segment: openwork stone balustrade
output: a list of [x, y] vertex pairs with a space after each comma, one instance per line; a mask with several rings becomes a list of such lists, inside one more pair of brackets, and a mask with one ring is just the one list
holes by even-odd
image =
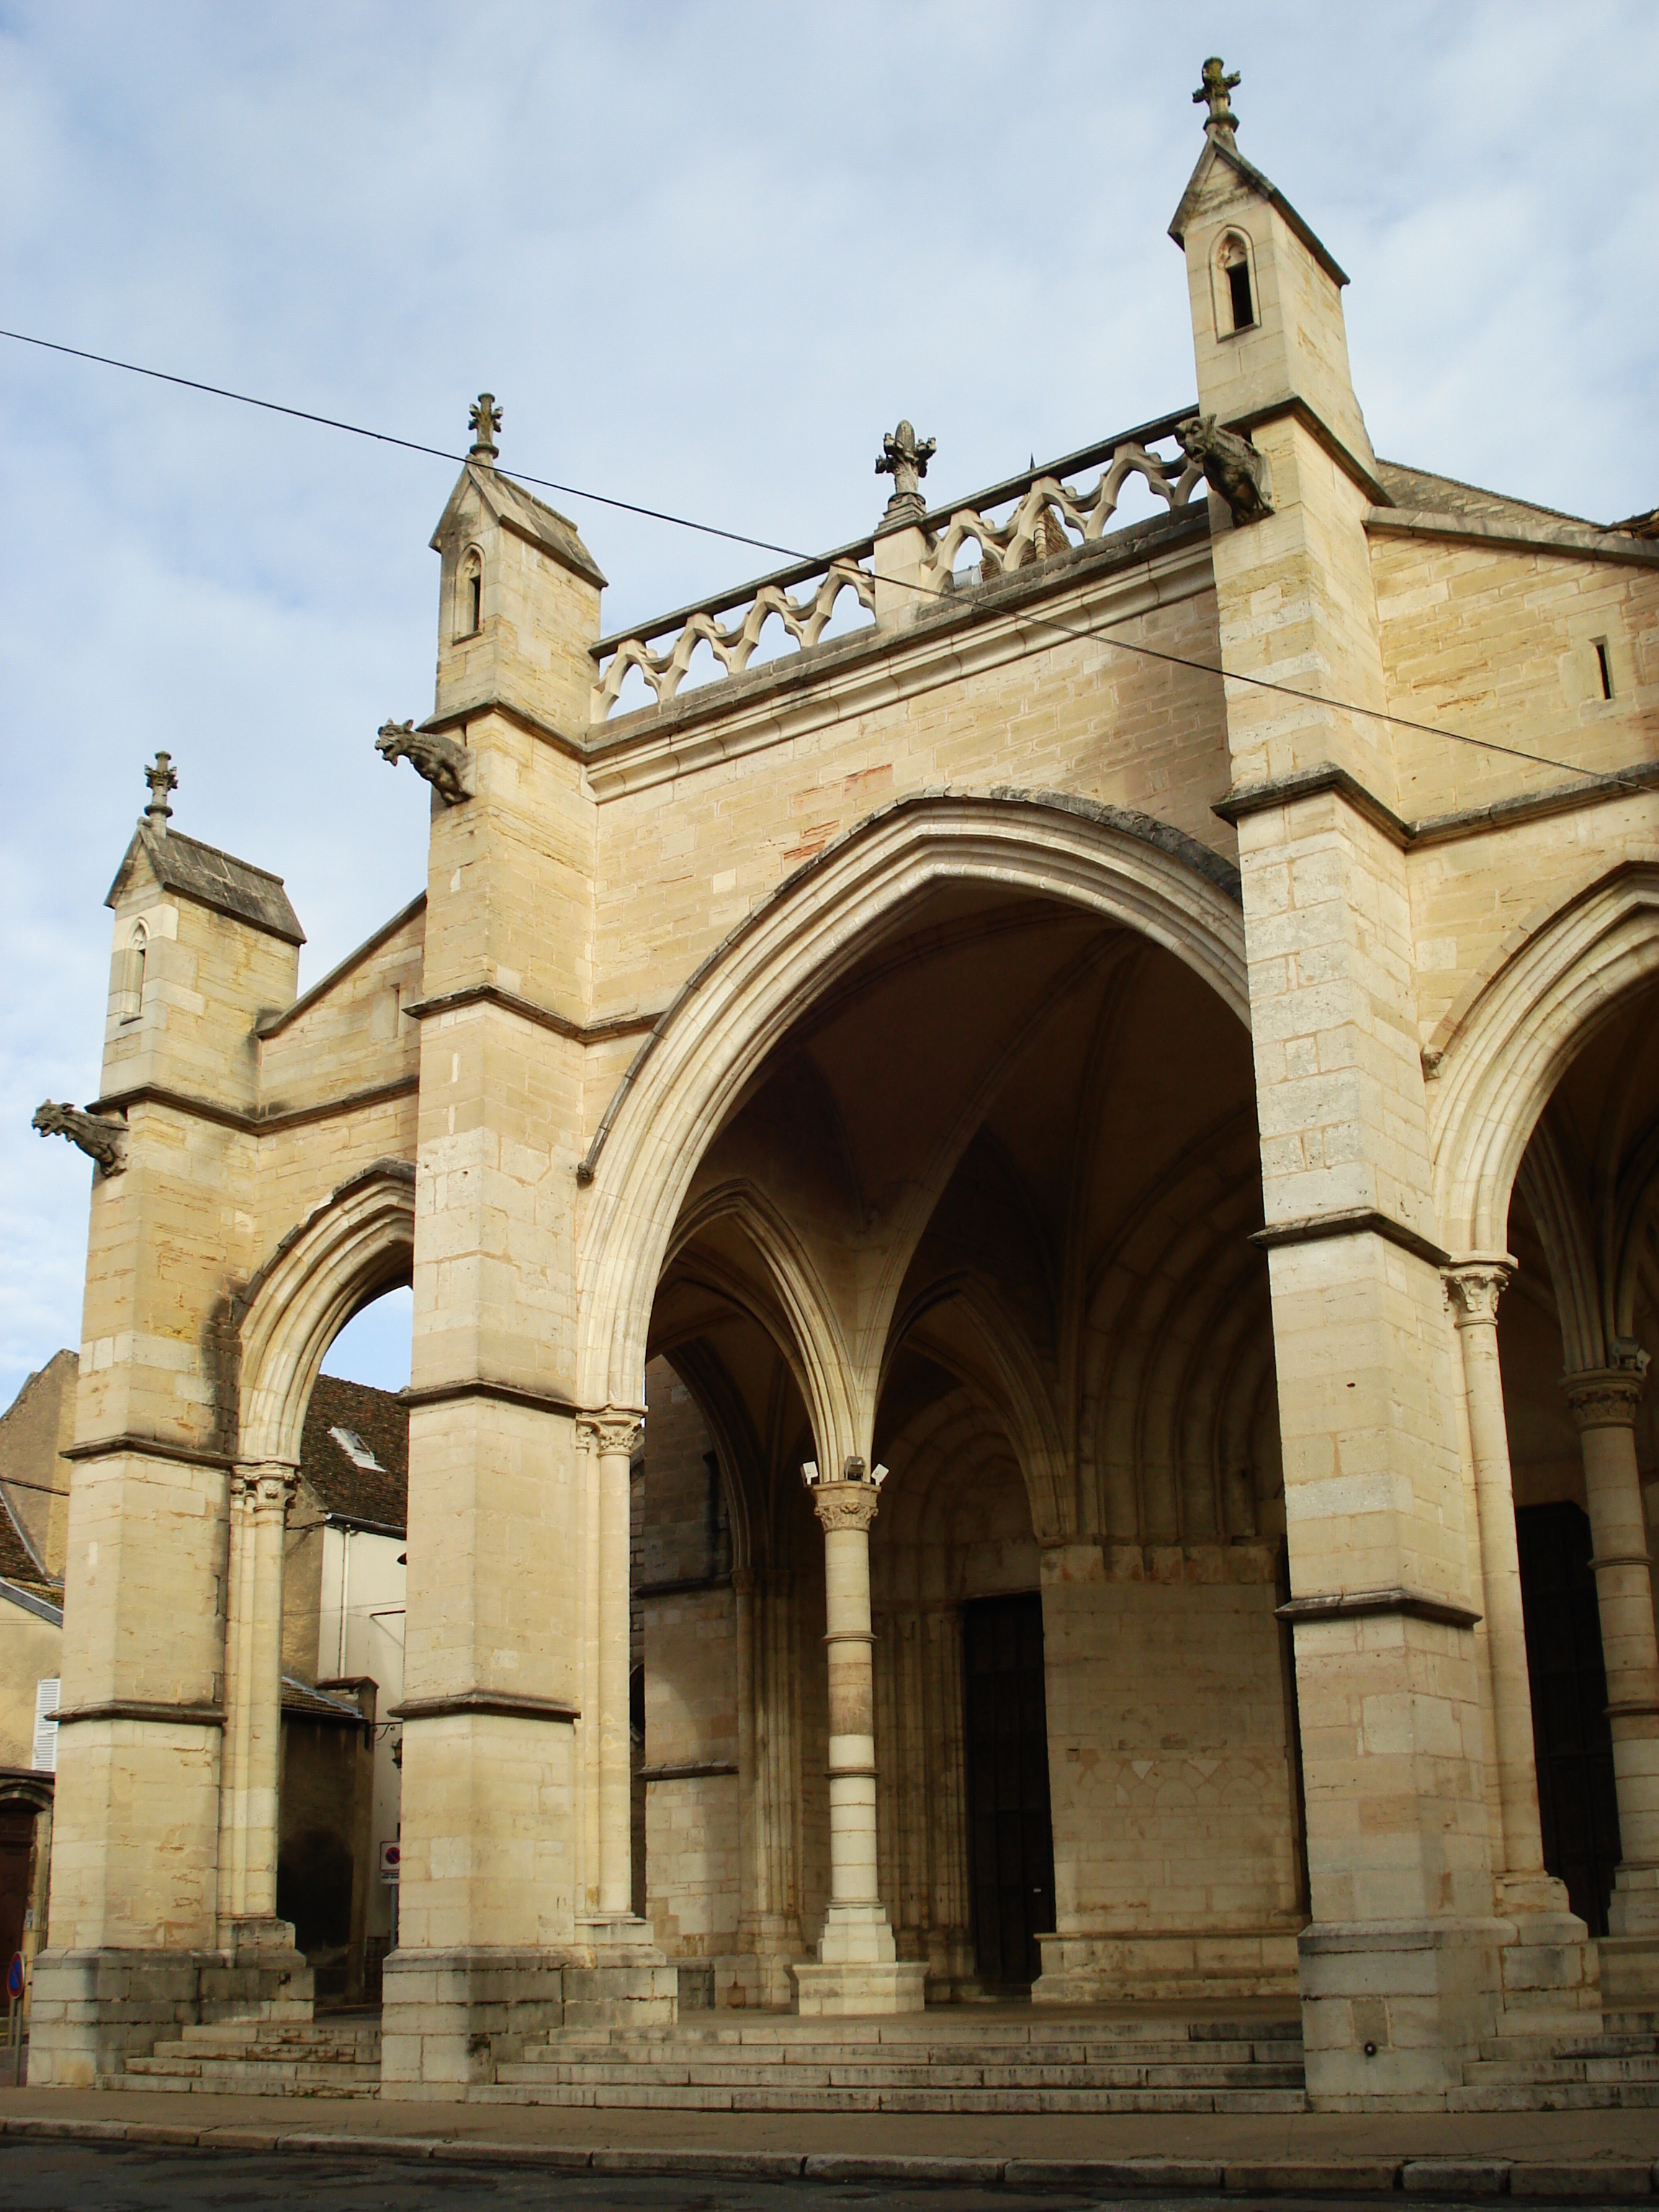
[[[1127, 481], [1138, 477], [1172, 510], [1186, 504], [1203, 480], [1201, 466], [1182, 452], [1175, 431], [1194, 410], [1184, 409], [926, 514], [921, 524], [927, 548], [915, 585], [921, 595], [943, 597], [1080, 544], [1094, 544], [1109, 529]], [[738, 675], [750, 664], [775, 615], [798, 650], [812, 647], [823, 637], [843, 593], [850, 591], [873, 620], [877, 601], [873, 536], [666, 615], [650, 625], [603, 638], [592, 649], [598, 672], [592, 696], [592, 720], [603, 724], [613, 712], [630, 670], [638, 668], [659, 705], [674, 697], [685, 682], [698, 647], [706, 641], [723, 675]], [[963, 551], [970, 543], [978, 549], [978, 571], [958, 568]], [[1175, 448], [1168, 457], [1152, 449], [1161, 445]]]

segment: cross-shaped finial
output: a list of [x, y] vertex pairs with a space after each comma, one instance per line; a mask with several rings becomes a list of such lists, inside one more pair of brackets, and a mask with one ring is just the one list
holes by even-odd
[[1209, 111], [1205, 125], [1206, 132], [1222, 131], [1231, 134], [1237, 129], [1237, 118], [1231, 106], [1230, 93], [1242, 81], [1239, 71], [1226, 73], [1222, 58], [1211, 56], [1202, 64], [1200, 88], [1192, 94], [1194, 104], [1207, 103]]
[[173, 811], [167, 803], [167, 795], [178, 787], [179, 778], [172, 766], [169, 752], [159, 750], [153, 764], [145, 770], [145, 777], [151, 796], [143, 817], [155, 834], [165, 835], [167, 823]]
[[475, 441], [470, 449], [469, 459], [493, 464], [499, 451], [494, 440], [502, 423], [502, 410], [495, 405], [493, 394], [482, 392], [469, 414], [469, 427], [475, 433]]
[[924, 510], [918, 483], [927, 474], [928, 464], [937, 449], [937, 441], [931, 439], [919, 444], [913, 425], [907, 420], [901, 420], [895, 433], [884, 434], [882, 453], [875, 463], [875, 472], [892, 475], [896, 486], [886, 511], [889, 518], [900, 514], [919, 520]]

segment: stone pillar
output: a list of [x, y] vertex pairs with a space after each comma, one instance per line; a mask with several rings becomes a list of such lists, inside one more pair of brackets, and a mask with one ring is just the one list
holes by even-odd
[[964, 1984], [976, 1987], [969, 1904], [962, 1610], [955, 1606], [929, 1610], [925, 1618], [927, 1643], [928, 1778], [932, 1913], [934, 1931], [933, 1975], [954, 1994], [961, 1994]]
[[641, 1417], [635, 1412], [609, 1412], [582, 1420], [578, 1431], [596, 1462], [598, 1594], [597, 1626], [599, 1872], [597, 1912], [586, 1921], [597, 1941], [638, 1945], [649, 1942], [648, 1929], [632, 1911], [631, 1765], [629, 1707], [630, 1562], [629, 1554], [629, 1488], [632, 1455], [642, 1434]]
[[[787, 2007], [793, 2002], [790, 1972], [802, 1949], [796, 1893], [796, 1826], [800, 1805], [793, 1726], [797, 1676], [793, 1659], [793, 1577], [787, 1571], [734, 1571], [738, 1595], [741, 1908], [737, 1940], [738, 1950], [756, 1959], [752, 2000], [745, 1980], [745, 1999], [766, 2007]], [[745, 1620], [750, 1649], [744, 1656]]]
[[1636, 1352], [1621, 1365], [1567, 1375], [1563, 1383], [1581, 1438], [1613, 1742], [1621, 1857], [1609, 1910], [1609, 1936], [1600, 1942], [1603, 2001], [1609, 2009], [1651, 2008], [1659, 2002], [1659, 1642], [1656, 1638], [1650, 1560], [1633, 1427], [1648, 1364], [1646, 1353]]
[[276, 1943], [292, 1949], [293, 1928], [276, 1921], [281, 1757], [281, 1657], [285, 1528], [298, 1474], [293, 1467], [276, 1462], [238, 1469], [230, 1478], [226, 1632], [224, 1762], [222, 1772], [219, 1921], [221, 1947], [234, 1952]]
[[810, 1482], [816, 1512], [824, 1531], [829, 1695], [829, 1772], [831, 1893], [817, 1963], [795, 1967], [798, 2010], [810, 2015], [875, 2014], [921, 2010], [924, 2000], [925, 1966], [896, 1960], [893, 1933], [878, 1893], [875, 1756], [868, 1532], [878, 1509], [879, 1483], [867, 1480], [864, 1461], [852, 1458], [841, 1481]]
[[1511, 1277], [1513, 1262], [1505, 1255], [1465, 1259], [1445, 1272], [1450, 1305], [1458, 1332], [1474, 1486], [1500, 1833], [1494, 1840], [1494, 1889], [1498, 1917], [1516, 1921], [1518, 1941], [1503, 1952], [1504, 1994], [1506, 2009], [1583, 2011], [1598, 2004], [1595, 1956], [1583, 1923], [1572, 1915], [1564, 1884], [1545, 1872], [1516, 1531], [1497, 1329], [1498, 1302]]

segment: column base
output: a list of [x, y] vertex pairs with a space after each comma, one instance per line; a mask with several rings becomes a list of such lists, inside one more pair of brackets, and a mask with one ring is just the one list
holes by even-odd
[[1583, 2034], [1599, 2029], [1602, 1998], [1596, 1945], [1589, 1939], [1585, 1923], [1571, 1911], [1564, 1883], [1542, 1873], [1522, 1877], [1499, 1876], [1495, 1885], [1498, 1915], [1515, 1931], [1500, 1952], [1504, 2032], [1534, 2036], [1554, 2033]]
[[837, 1964], [801, 1962], [791, 1965], [788, 1971], [794, 1985], [796, 2012], [803, 2017], [847, 2017], [919, 2013], [924, 2009], [927, 1967], [923, 1962], [891, 1960]]
[[46, 1950], [36, 1958], [33, 1978], [29, 2073], [32, 2086], [88, 2087], [121, 2072], [127, 2058], [149, 2056], [160, 2042], [176, 2039], [188, 2025], [228, 2020], [309, 2021], [313, 2017], [311, 1972], [292, 1944], [292, 1928], [271, 1923], [286, 1938], [240, 1954], [106, 1948], [75, 1952]]
[[1496, 1920], [1425, 1920], [1411, 1922], [1310, 1924], [1298, 1943], [1307, 2090], [1313, 2109], [1328, 2111], [1431, 2109], [1464, 2082], [1464, 2065], [1479, 2056], [1480, 2043], [1498, 2032], [1502, 1998], [1501, 1949], [1513, 1939], [1510, 1925]]
[[1298, 1993], [1297, 1923], [1240, 1930], [1174, 1929], [1064, 1931], [1038, 1936], [1043, 1969], [1032, 1990], [1033, 2002], [1068, 2004], [1188, 1997], [1229, 1998], [1280, 1996], [1293, 2000]]
[[565, 2028], [623, 2030], [672, 2024], [678, 2016], [678, 1970], [660, 1959], [621, 1958], [607, 1960], [602, 1946], [580, 1945], [555, 1950], [479, 1948], [462, 1950], [392, 1952], [384, 1964], [382, 2028], [382, 2097], [389, 2099], [463, 2099], [470, 2087], [493, 2082], [498, 2063], [520, 2059], [526, 2047]]
[[801, 1960], [805, 1948], [799, 1921], [792, 1915], [752, 1912], [743, 1917], [737, 1933], [737, 1953], [726, 2004], [771, 2009], [789, 2008], [793, 2001], [792, 1967]]
[[296, 1947], [294, 1925], [270, 1915], [234, 1920], [220, 1923], [220, 1960], [202, 1967], [200, 2020], [204, 2023], [240, 2020], [311, 2021], [314, 2008], [314, 1975]]

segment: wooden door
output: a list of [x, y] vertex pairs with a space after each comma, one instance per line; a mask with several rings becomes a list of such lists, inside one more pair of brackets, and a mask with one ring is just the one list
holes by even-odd
[[1054, 1928], [1054, 1886], [1043, 1667], [1042, 1599], [1035, 1595], [973, 1601], [963, 1611], [969, 1850], [977, 1968], [982, 1983], [997, 1987], [1028, 1987], [1042, 1970], [1036, 1936]]

